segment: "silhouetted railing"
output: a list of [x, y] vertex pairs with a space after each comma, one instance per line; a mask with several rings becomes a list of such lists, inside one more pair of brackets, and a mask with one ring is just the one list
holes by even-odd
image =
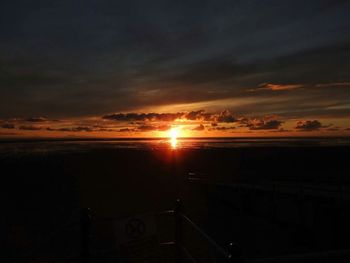
[[[203, 230], [198, 226], [187, 216], [182, 212], [182, 207], [180, 199], [178, 199], [175, 206], [174, 210], [167, 210], [156, 214], [161, 215], [169, 215], [174, 216], [175, 222], [175, 237], [174, 241], [160, 243], [161, 246], [166, 246], [168, 245], [175, 246], [176, 250], [175, 258], [177, 262], [183, 262], [184, 257], [191, 262], [197, 262], [195, 258], [191, 254], [188, 249], [184, 246], [183, 239], [183, 224], [185, 223], [192, 227], [217, 253], [222, 258], [227, 262], [240, 262], [240, 255], [239, 251], [234, 243], [230, 243], [228, 247], [227, 251], [220, 246]], [[93, 223], [90, 209], [83, 209], [81, 215], [81, 227], [82, 231], [81, 236], [81, 263], [89, 263], [92, 251], [90, 245], [90, 235], [91, 231], [90, 228], [92, 223]], [[104, 221], [108, 220], [109, 221], [114, 219], [112, 218], [104, 219], [100, 219]]]
[[[176, 202], [174, 210], [169, 210], [158, 213], [156, 215], [165, 216], [173, 216], [175, 221], [175, 227], [174, 231], [175, 237], [173, 241], [160, 243], [161, 246], [175, 246], [176, 252], [175, 256], [177, 262], [190, 262], [194, 263], [198, 262], [195, 257], [185, 245], [183, 233], [184, 233], [184, 226], [187, 225], [191, 227], [206, 243], [214, 251], [216, 256], [222, 260], [218, 262], [237, 263], [243, 262], [252, 263], [277, 263], [310, 262], [346, 262], [343, 260], [348, 260], [350, 263], [350, 250], [335, 250], [312, 253], [295, 254], [255, 259], [243, 259], [240, 248], [234, 243], [229, 243], [227, 249], [222, 247], [200, 227], [196, 223], [183, 213], [182, 204], [179, 198]], [[82, 209], [80, 223], [81, 239], [80, 262], [83, 263], [90, 263], [92, 255], [97, 251], [91, 248], [91, 228], [94, 222], [103, 222], [116, 220], [116, 218], [103, 218], [96, 220], [92, 219], [91, 210], [87, 208], [88, 209]], [[102, 253], [107, 253], [114, 249], [105, 249]], [[67, 225], [67, 229], [73, 225], [77, 227], [77, 223]], [[51, 239], [55, 237], [54, 236], [49, 238]]]

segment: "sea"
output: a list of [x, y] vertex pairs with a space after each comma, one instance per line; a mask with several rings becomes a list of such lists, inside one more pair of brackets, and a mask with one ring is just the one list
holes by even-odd
[[350, 137], [282, 137], [277, 138], [178, 138], [175, 142], [168, 138], [130, 138], [96, 139], [92, 138], [86, 139], [36, 139], [14, 140], [4, 140], [0, 141], [0, 156], [5, 156], [39, 154], [66, 153], [92, 151], [95, 149], [138, 149], [143, 150], [147, 149], [151, 150], [164, 149], [174, 150], [189, 149], [218, 149], [262, 147], [323, 147], [346, 146], [350, 146]]

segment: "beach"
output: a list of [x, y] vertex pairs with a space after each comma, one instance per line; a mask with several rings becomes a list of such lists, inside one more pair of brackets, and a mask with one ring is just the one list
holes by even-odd
[[[244, 244], [258, 232], [264, 233], [266, 225], [253, 229], [250, 224], [246, 223], [244, 234], [233, 234], [235, 228], [242, 220], [242, 216], [232, 215], [232, 209], [217, 202], [215, 195], [226, 195], [225, 199], [233, 202], [241, 197], [231, 194], [227, 187], [231, 185], [253, 185], [278, 183], [335, 187], [341, 186], [346, 192], [350, 180], [346, 172], [348, 168], [347, 158], [350, 152], [350, 147], [346, 145], [331, 145], [325, 146], [312, 144], [301, 147], [267, 145], [256, 145], [251, 141], [249, 145], [236, 147], [221, 147], [206, 143], [203, 147], [182, 148], [174, 149], [170, 147], [141, 146], [136, 142], [128, 142], [128, 147], [106, 146], [106, 142], [98, 143], [84, 142], [66, 143], [56, 142], [51, 148], [49, 143], [31, 142], [31, 146], [21, 146], [23, 150], [9, 151], [1, 156], [2, 178], [3, 228], [3, 240], [8, 248], [6, 258], [20, 257], [41, 246], [47, 235], [71, 223], [78, 223], [80, 210], [89, 207], [96, 219], [129, 217], [136, 214], [151, 213], [172, 209], [177, 198], [181, 198], [186, 213], [205, 229], [212, 233], [218, 243], [223, 245], [231, 239]], [[109, 227], [103, 228], [101, 242], [113, 242], [113, 236]], [[75, 238], [70, 238], [72, 250], [79, 248], [79, 236], [75, 231]], [[256, 204], [263, 195], [259, 193], [250, 197], [250, 204]], [[253, 251], [249, 247], [244, 250], [253, 255], [273, 254], [273, 250], [268, 253]], [[54, 250], [42, 249], [46, 253], [61, 253], [59, 241]], [[189, 182], [191, 178], [199, 179], [199, 183]], [[249, 245], [258, 251], [259, 244]], [[52, 150], [43, 152], [40, 147]], [[66, 234], [74, 236], [72, 231]], [[285, 247], [280, 252], [285, 252]]]

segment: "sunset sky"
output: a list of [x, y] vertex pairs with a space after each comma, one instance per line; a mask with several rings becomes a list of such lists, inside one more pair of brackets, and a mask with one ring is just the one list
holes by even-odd
[[234, 0], [196, 1], [186, 0], [132, 1], [98, 0], [77, 1], [67, 0], [52, 1], [2, 0], [0, 7], [0, 137], [158, 137], [166, 136], [171, 128], [178, 127], [182, 136], [331, 136], [350, 135], [350, 1], [342, 0], [273, 0]]

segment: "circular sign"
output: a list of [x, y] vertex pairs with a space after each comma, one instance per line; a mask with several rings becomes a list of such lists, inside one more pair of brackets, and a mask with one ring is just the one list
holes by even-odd
[[125, 231], [128, 236], [134, 239], [136, 239], [144, 235], [145, 233], [146, 228], [145, 223], [141, 220], [137, 218], [132, 218], [126, 223], [125, 227]]

